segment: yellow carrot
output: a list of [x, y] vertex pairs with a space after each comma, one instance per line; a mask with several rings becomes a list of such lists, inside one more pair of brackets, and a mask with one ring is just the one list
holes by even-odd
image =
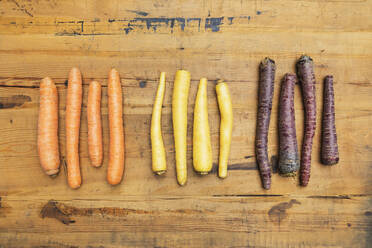
[[159, 175], [163, 174], [167, 171], [166, 161], [166, 157], [164, 145], [162, 136], [161, 127], [161, 114], [164, 95], [165, 89], [165, 72], [161, 72], [160, 77], [159, 83], [154, 104], [153, 108], [151, 124], [151, 135], [152, 157], [152, 168], [153, 172]]
[[220, 178], [227, 178], [227, 173], [228, 159], [230, 152], [231, 141], [232, 137], [233, 117], [232, 105], [229, 90], [227, 84], [220, 80], [219, 80], [216, 87], [217, 98], [220, 112], [221, 116], [220, 131], [220, 143], [219, 166], [219, 170], [218, 174]]
[[186, 157], [187, 151], [187, 105], [190, 82], [190, 72], [183, 70], [178, 70], [175, 77], [173, 94], [172, 101], [172, 113], [175, 147], [176, 161], [177, 181], [181, 186], [185, 184], [187, 180], [187, 161]]
[[212, 167], [212, 150], [210, 136], [210, 131], [208, 119], [208, 113], [207, 90], [207, 79], [203, 77], [200, 81], [196, 98], [195, 102], [194, 115], [193, 138], [193, 160], [194, 170], [202, 175], [206, 175], [211, 171]]

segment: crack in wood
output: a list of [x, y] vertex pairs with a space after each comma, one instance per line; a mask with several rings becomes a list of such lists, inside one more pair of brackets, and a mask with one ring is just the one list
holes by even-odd
[[9, 0], [12, 2], [18, 7], [18, 9], [26, 14], [31, 17], [33, 17], [33, 14], [28, 11], [25, 7], [20, 5], [16, 0]]
[[281, 197], [285, 195], [277, 194], [230, 194], [232, 195], [227, 194], [223, 194], [221, 195], [213, 195], [213, 197], [243, 197], [241, 198], [246, 197]]

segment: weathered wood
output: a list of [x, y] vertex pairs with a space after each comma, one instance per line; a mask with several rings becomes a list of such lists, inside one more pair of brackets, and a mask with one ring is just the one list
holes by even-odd
[[[186, 1], [178, 0], [108, 1], [0, 0], [0, 247], [305, 247], [369, 247], [372, 242], [372, 149], [371, 142], [372, 104], [370, 98], [372, 94], [372, 37], [371, 0], [286, 0], [270, 1], [198, 0]], [[322, 78], [333, 73], [335, 80], [336, 126], [338, 133], [340, 163], [332, 167], [320, 165], [320, 113], [314, 142], [312, 170], [309, 187], [299, 187], [298, 178], [283, 178], [274, 172], [271, 191], [264, 191], [261, 186], [254, 155], [254, 137], [256, 124], [258, 64], [266, 55], [275, 59], [277, 66], [273, 111], [269, 133], [269, 155], [275, 163], [277, 152], [277, 121], [280, 81], [285, 72], [294, 72], [296, 58], [307, 52], [315, 61], [317, 102], [318, 114], [322, 109]], [[36, 150], [39, 84], [42, 77], [51, 76], [57, 84], [60, 100], [60, 146], [62, 159], [65, 154], [65, 129], [64, 124], [67, 75], [71, 66], [80, 66], [84, 79], [84, 92], [80, 147], [83, 183], [79, 190], [70, 190], [66, 184], [65, 169], [53, 180], [41, 172]], [[214, 80], [221, 78], [228, 82], [233, 97], [234, 127], [228, 179], [217, 179], [216, 168], [211, 175], [200, 177], [192, 171], [192, 115], [198, 80], [208, 76], [209, 116], [214, 160], [217, 164], [218, 152], [219, 113], [215, 97]], [[112, 187], [105, 182], [108, 156], [107, 73], [111, 67], [116, 67], [122, 77], [126, 147], [126, 170], [122, 185]], [[188, 162], [188, 184], [179, 188], [175, 178], [173, 132], [171, 122], [171, 96], [175, 71], [180, 68], [190, 70], [192, 79], [189, 99]], [[104, 164], [100, 169], [89, 167], [87, 148], [86, 106], [88, 84], [93, 78], [103, 83], [102, 107], [104, 148]], [[155, 177], [151, 171], [150, 123], [152, 107], [160, 71], [168, 72], [163, 111], [163, 131], [169, 169], [164, 177]], [[300, 89], [296, 85], [295, 94], [296, 127], [300, 147], [303, 133], [303, 108]]]

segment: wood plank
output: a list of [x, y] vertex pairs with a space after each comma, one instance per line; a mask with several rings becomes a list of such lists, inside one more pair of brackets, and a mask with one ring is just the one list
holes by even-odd
[[[333, 234], [337, 233], [343, 235], [342, 246], [354, 245], [356, 239], [358, 247], [364, 247], [370, 239], [371, 224], [370, 197], [335, 198], [293, 197], [265, 197], [265, 202], [256, 197], [181, 197], [158, 198], [151, 197], [128, 197], [123, 200], [116, 199], [107, 201], [98, 199], [86, 200], [75, 199], [67, 201], [48, 201], [36, 199], [25, 201], [20, 197], [3, 197], [2, 202], [3, 220], [9, 224], [5, 225], [0, 222], [0, 230], [22, 233], [17, 240], [11, 241], [12, 245], [25, 243], [29, 240], [38, 244], [50, 242], [50, 245], [74, 245], [81, 246], [90, 244], [96, 241], [104, 246], [135, 245], [143, 247], [155, 244], [168, 247], [197, 247], [201, 244], [208, 246], [235, 247], [245, 246], [249, 243], [264, 247], [285, 247], [289, 244], [299, 247], [303, 245], [313, 247], [328, 246], [335, 247], [341, 244]], [[14, 235], [3, 233], [0, 239], [9, 240]], [[310, 233], [319, 234], [320, 238], [315, 243]], [[47, 236], [40, 236], [46, 232], [51, 234]], [[300, 235], [290, 235], [290, 232], [295, 232]], [[137, 240], [141, 236], [141, 243]], [[363, 239], [364, 234], [368, 239]], [[283, 238], [289, 242], [283, 242]]]
[[[372, 0], [200, 0], [147, 0], [137, 1], [19, 0], [0, 0], [0, 247], [260, 247], [369, 247], [372, 242], [372, 182], [371, 113], [372, 75]], [[297, 178], [283, 178], [274, 172], [272, 189], [266, 192], [261, 187], [254, 154], [254, 139], [256, 123], [258, 64], [267, 55], [276, 60], [277, 69], [273, 111], [269, 133], [269, 155], [274, 164], [278, 151], [277, 141], [278, 97], [281, 77], [287, 72], [294, 72], [296, 59], [305, 52], [313, 57], [315, 64], [318, 122], [313, 152], [312, 176], [308, 188], [299, 187]], [[67, 187], [64, 165], [58, 177], [53, 180], [44, 175], [40, 167], [36, 151], [36, 132], [39, 98], [38, 87], [42, 77], [49, 76], [56, 80], [59, 92], [60, 140], [62, 161], [65, 154], [65, 129], [64, 124], [67, 75], [72, 66], [80, 66], [84, 79], [84, 98], [80, 144], [83, 184], [79, 190], [72, 190]], [[233, 96], [234, 127], [229, 176], [225, 181], [218, 179], [215, 172], [205, 177], [196, 176], [192, 168], [192, 116], [198, 80], [202, 77], [208, 77], [208, 103], [213, 149], [213, 162], [218, 163], [219, 113], [215, 97], [214, 80], [222, 78], [228, 82]], [[111, 67], [117, 67], [122, 78], [126, 140], [126, 170], [123, 183], [115, 188], [105, 182], [108, 155], [107, 74]], [[174, 74], [180, 68], [190, 70], [192, 78], [188, 109], [188, 184], [180, 188], [175, 181], [173, 133], [171, 122], [171, 98]], [[335, 76], [336, 118], [341, 162], [333, 168], [319, 164], [322, 80], [327, 73]], [[102, 107], [105, 160], [101, 169], [90, 168], [87, 153], [86, 99], [88, 83], [94, 79], [100, 80], [104, 86]], [[160, 71], [167, 71], [166, 93], [163, 110], [163, 131], [169, 169], [165, 176], [157, 177], [150, 171], [151, 159], [149, 136], [151, 112]], [[303, 128], [303, 106], [298, 85], [295, 90], [296, 128], [300, 147]]]
[[224, 1], [220, 0], [216, 1], [208, 0], [199, 1], [195, 0], [186, 2], [181, 0], [172, 1], [160, 0], [156, 1], [146, 0], [140, 4], [136, 1], [126, 1], [125, 5], [121, 5], [116, 1], [110, 1], [103, 3], [99, 1], [54, 1], [42, 0], [36, 1], [19, 0], [0, 2], [3, 17], [0, 22], [0, 34], [19, 33], [47, 33], [63, 35], [116, 34], [130, 34], [140, 32], [163, 32], [167, 33], [180, 32], [192, 33], [205, 31], [210, 32], [237, 30], [276, 30], [281, 29], [299, 31], [309, 30], [338, 31], [356, 31], [360, 32], [371, 31], [372, 21], [370, 17], [370, 10], [371, 0], [313, 1], [303, 0], [259, 1], [245, 0], [237, 2], [233, 0]]

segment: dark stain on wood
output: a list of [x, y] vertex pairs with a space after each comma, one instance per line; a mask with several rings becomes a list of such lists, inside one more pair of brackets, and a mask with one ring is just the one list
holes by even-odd
[[67, 88], [68, 84], [68, 80], [65, 80], [64, 83], [64, 84]]
[[371, 216], [372, 216], [372, 211], [367, 211], [363, 214], [368, 217]]
[[111, 207], [91, 208], [81, 208], [75, 207], [62, 203], [58, 202], [54, 200], [49, 200], [43, 207], [40, 212], [41, 218], [52, 218], [56, 219], [64, 224], [68, 225], [76, 222], [70, 218], [73, 216], [81, 216], [85, 217], [98, 216], [104, 217], [108, 216], [113, 217], [124, 217], [130, 214], [135, 214], [144, 215], [142, 214], [158, 215], [162, 213], [171, 214], [169, 213], [178, 214], [186, 214], [190, 215], [199, 214], [210, 214], [215, 212], [213, 210], [181, 209], [170, 210], [164, 211], [158, 211], [152, 210], [150, 211], [138, 209], [120, 208]]
[[143, 80], [139, 82], [139, 87], [141, 88], [145, 88], [147, 85], [147, 81]]
[[59, 204], [55, 201], [53, 200], [49, 200], [47, 204], [42, 207], [40, 214], [41, 218], [52, 218], [56, 219], [66, 225], [68, 225], [72, 223], [75, 223], [75, 221], [70, 219], [69, 215], [62, 211], [61, 210], [57, 204]]
[[127, 12], [135, 13], [136, 14], [142, 16], [147, 16], [150, 14], [148, 13], [143, 11], [131, 10], [127, 10]]
[[257, 170], [256, 163], [254, 162], [250, 162], [246, 163], [240, 163], [232, 164], [228, 166], [228, 170]]
[[[255, 162], [247, 162], [245, 163], [239, 163], [228, 165], [228, 170], [258, 170], [257, 163]], [[274, 156], [271, 156], [271, 162], [273, 173], [277, 173], [278, 171], [277, 166], [278, 162], [278, 158], [276, 155], [272, 155]], [[212, 171], [211, 172], [213, 173], [218, 171], [218, 165], [217, 163], [213, 163]], [[254, 157], [253, 155], [248, 155], [250, 156], [245, 156], [246, 159]]]
[[[228, 165], [228, 170], [256, 170], [258, 169], [256, 163], [257, 162], [249, 162], [245, 163], [237, 163]], [[213, 163], [213, 165], [212, 169], [210, 173], [216, 173], [218, 170], [218, 163]]]
[[[201, 26], [204, 21], [204, 31], [219, 32], [224, 24], [224, 17], [211, 17], [209, 16], [204, 18], [200, 17], [192, 17], [188, 18], [182, 17], [145, 17], [149, 14], [146, 12], [127, 10], [134, 13], [142, 17], [117, 19], [113, 18], [110, 18], [106, 20], [109, 24], [117, 22], [120, 22], [120, 25], [116, 25], [110, 28], [111, 32], [84, 32], [84, 24], [94, 23], [94, 25], [102, 20], [96, 18], [92, 20], [62, 21], [55, 22], [57, 30], [55, 33], [56, 36], [90, 36], [109, 35], [128, 34], [139, 31], [142, 32], [157, 32], [160, 27], [164, 28], [160, 31], [167, 33], [173, 33], [175, 28], [179, 28], [183, 32], [185, 31], [185, 27], [194, 28], [193, 31], [201, 32]], [[249, 16], [225, 17], [227, 20], [226, 25], [235, 25], [234, 19], [247, 19], [248, 21], [252, 18]], [[76, 24], [75, 30], [71, 30], [71, 24]]]
[[10, 97], [0, 97], [0, 109], [7, 109], [21, 106], [26, 102], [31, 102], [31, 98], [30, 96], [22, 95], [14, 95]]
[[201, 22], [201, 18], [187, 18], [187, 24], [188, 26], [190, 22], [197, 21], [198, 23], [198, 30], [200, 33]]
[[161, 26], [171, 27], [170, 28], [172, 33], [173, 31], [173, 29], [176, 23], [180, 26], [182, 31], [184, 31], [185, 25], [185, 18], [179, 17], [171, 18], [159, 17], [155, 17], [153, 18], [134, 18], [136, 19], [130, 21], [130, 23], [133, 22], [145, 22], [147, 30], [148, 30], [152, 29], [155, 33], [156, 32], [157, 28]]
[[268, 212], [269, 217], [270, 221], [279, 225], [280, 225], [280, 222], [286, 218], [288, 216], [287, 211], [289, 209], [295, 204], [301, 204], [300, 202], [294, 199], [293, 199], [288, 202], [283, 202], [273, 206]]
[[215, 18], [206, 18], [205, 23], [205, 30], [211, 30], [212, 32], [216, 32], [220, 31], [220, 27], [223, 23], [223, 21], [224, 17], [219, 17]]

